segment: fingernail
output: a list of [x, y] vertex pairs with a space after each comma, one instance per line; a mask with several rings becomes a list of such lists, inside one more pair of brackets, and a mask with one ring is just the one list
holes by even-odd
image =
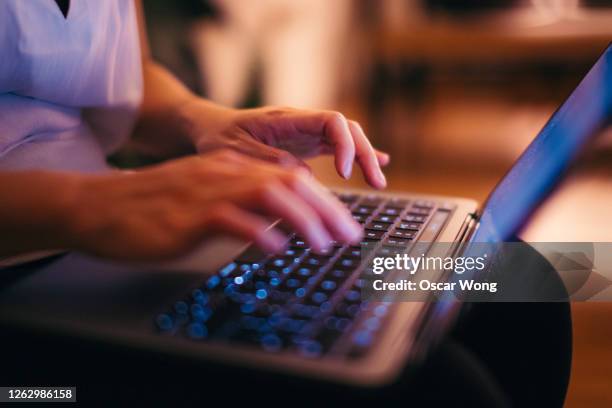
[[261, 238], [261, 244], [265, 251], [271, 254], [279, 254], [283, 252], [288, 240], [284, 235], [271, 231], [267, 234]]
[[353, 221], [352, 226], [352, 235], [350, 239], [352, 242], [356, 242], [360, 240], [362, 237], [363, 233], [363, 229], [360, 224], [357, 223]]
[[352, 170], [352, 163], [349, 161], [347, 161], [344, 165], [343, 173], [343, 177], [348, 180], [351, 176]]
[[327, 232], [321, 229], [313, 233], [312, 242], [311, 244], [314, 251], [319, 253], [320, 251], [328, 248], [332, 240], [331, 236]]
[[378, 172], [378, 178], [381, 184], [381, 187], [386, 187], [387, 183], [386, 177], [385, 176], [381, 169], [379, 167]]

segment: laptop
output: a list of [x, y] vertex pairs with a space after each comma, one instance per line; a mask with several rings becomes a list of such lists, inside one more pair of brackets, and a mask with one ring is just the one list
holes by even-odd
[[[219, 363], [358, 386], [379, 386], [392, 382], [404, 367], [419, 360], [421, 353], [454, 323], [460, 300], [389, 302], [364, 299], [363, 290], [372, 282], [368, 278], [368, 261], [361, 246], [335, 245], [326, 253], [314, 254], [301, 237], [292, 234], [285, 253], [274, 256], [265, 255], [248, 245], [218, 238], [200, 253], [201, 261], [198, 267], [157, 265], [145, 266], [124, 265], [92, 258], [78, 253], [69, 253], [47, 262], [0, 271], [17, 277], [0, 290], [0, 324], [6, 327], [30, 328], [96, 342], [133, 347], [170, 356], [181, 356], [196, 361]], [[374, 193], [358, 190], [343, 190], [335, 192], [365, 229], [365, 240], [377, 254], [408, 252], [414, 245], [440, 242], [455, 243], [458, 249], [475, 242], [504, 242], [516, 234], [561, 179], [580, 151], [599, 130], [609, 125], [612, 114], [612, 48], [608, 47], [578, 86], [552, 117], [481, 206], [469, 199], [396, 193]]]

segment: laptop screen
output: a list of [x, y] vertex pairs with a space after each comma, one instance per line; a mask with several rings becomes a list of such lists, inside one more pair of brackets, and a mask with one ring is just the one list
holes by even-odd
[[476, 242], [502, 242], [511, 238], [526, 222], [530, 216], [561, 178], [573, 159], [590, 137], [612, 122], [612, 45], [610, 45], [574, 91], [553, 115], [544, 127], [489, 196], [481, 213], [480, 224], [471, 241]]

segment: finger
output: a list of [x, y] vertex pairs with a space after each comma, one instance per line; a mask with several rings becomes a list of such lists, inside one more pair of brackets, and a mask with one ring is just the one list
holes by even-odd
[[356, 158], [369, 184], [376, 188], [382, 188], [386, 187], [386, 179], [381, 169], [374, 149], [367, 138], [360, 125], [354, 121], [349, 121], [349, 127], [355, 144]]
[[354, 141], [347, 122], [343, 115], [336, 113], [332, 113], [327, 120], [325, 124], [325, 136], [328, 142], [333, 145], [335, 154], [335, 165], [339, 174], [346, 179], [350, 178], [355, 156], [355, 148]]
[[375, 153], [379, 164], [382, 168], [383, 167], [387, 166], [390, 162], [390, 158], [389, 154], [386, 153], [375, 149]]
[[355, 156], [355, 148], [353, 138], [349, 129], [346, 118], [341, 114], [337, 112], [323, 111], [299, 111], [288, 116], [289, 117], [293, 131], [300, 135], [306, 135], [312, 138], [320, 139], [321, 143], [317, 148], [317, 154], [335, 153], [335, 166], [339, 174], [346, 179], [350, 178], [351, 173]]
[[275, 229], [270, 227], [270, 222], [263, 218], [250, 213], [232, 204], [228, 204], [215, 208], [206, 215], [207, 233], [211, 230], [219, 232], [226, 232], [246, 240], [252, 241], [266, 253], [279, 253], [284, 247], [288, 239], [285, 235]]
[[329, 247], [332, 239], [318, 214], [300, 197], [279, 182], [278, 184], [269, 184], [260, 195], [259, 199], [259, 203], [247, 203], [247, 205], [258, 205], [268, 212], [270, 215], [280, 217], [290, 225], [295, 231], [306, 239], [315, 251], [320, 251]]
[[348, 210], [335, 197], [316, 182], [308, 179], [306, 175], [299, 172], [287, 172], [284, 178], [286, 185], [291, 189], [316, 211], [328, 229], [332, 234], [333, 238], [342, 242], [354, 243], [359, 242], [363, 232], [362, 228], [353, 218]]

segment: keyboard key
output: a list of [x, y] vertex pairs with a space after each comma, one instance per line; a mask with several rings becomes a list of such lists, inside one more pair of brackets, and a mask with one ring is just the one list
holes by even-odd
[[173, 320], [169, 315], [164, 313], [165, 314], [160, 314], [157, 316], [155, 321], [157, 326], [160, 330], [165, 332], [169, 331], [173, 328], [174, 324]]
[[353, 271], [344, 270], [336, 268], [332, 268], [332, 269], [328, 271], [325, 275], [325, 279], [333, 280], [337, 282], [341, 282], [345, 280], [349, 277], [352, 272]]
[[187, 335], [192, 339], [196, 340], [204, 338], [208, 335], [208, 331], [206, 327], [200, 323], [191, 323], [187, 328]]
[[396, 216], [400, 214], [400, 213], [403, 209], [402, 208], [390, 207], [386, 207], [382, 209], [381, 214], [393, 216]]
[[276, 352], [282, 349], [283, 345], [282, 339], [276, 334], [272, 333], [269, 333], [262, 336], [260, 342], [263, 349], [269, 352]]
[[343, 268], [353, 269], [360, 263], [353, 258], [347, 257], [342, 257], [336, 262], [339, 263]]
[[310, 254], [303, 262], [304, 263], [308, 266], [308, 265], [318, 267], [322, 266], [328, 263], [329, 261], [333, 256], [333, 255]]
[[187, 314], [189, 310], [189, 306], [186, 302], [182, 301], [175, 302], [174, 309], [177, 314]]
[[301, 304], [298, 304], [294, 306], [292, 314], [293, 317], [305, 318], [309, 318], [311, 319], [317, 317], [321, 313], [321, 309], [317, 306]]
[[237, 264], [234, 262], [233, 262], [223, 267], [219, 272], [219, 274], [224, 277], [229, 276], [233, 271], [237, 269]]
[[365, 228], [367, 230], [383, 231], [387, 231], [391, 226], [391, 224], [387, 223], [374, 222], [370, 222]]
[[405, 207], [409, 204], [409, 200], [404, 199], [400, 198], [391, 198], [387, 203], [388, 207], [389, 206], [400, 208], [407, 208]]
[[403, 238], [410, 239], [414, 238], [416, 234], [415, 232], [410, 230], [396, 229], [390, 235], [391, 237], [396, 238]]
[[350, 303], [360, 302], [361, 298], [361, 294], [359, 291], [355, 290], [350, 290], [346, 292], [344, 296], [346, 301]]
[[309, 303], [312, 304], [319, 305], [326, 301], [328, 299], [328, 295], [323, 292], [317, 291], [312, 294], [309, 299]]
[[333, 291], [337, 288], [337, 284], [335, 281], [329, 280], [323, 280], [320, 284], [319, 286], [322, 290], [327, 291]]
[[394, 222], [397, 218], [397, 216], [395, 215], [381, 214], [379, 214], [373, 218], [374, 223], [375, 222], [388, 223], [390, 224]]
[[381, 256], [385, 257], [386, 256], [394, 256], [394, 255], [403, 253], [403, 249], [396, 246], [388, 246], [384, 245], [379, 248], [379, 249], [377, 253], [377, 256]]
[[364, 206], [379, 207], [377, 206], [386, 200], [382, 197], [374, 195], [367, 195], [369, 196], [365, 196], [360, 202], [359, 204], [360, 206]]
[[352, 347], [349, 353], [349, 357], [356, 358], [363, 357], [369, 350], [374, 340], [373, 333], [367, 330], [360, 330], [352, 334]]
[[396, 228], [399, 229], [409, 230], [416, 231], [420, 230], [422, 224], [413, 222], [411, 223], [402, 222], [398, 224]]
[[308, 246], [304, 240], [300, 238], [295, 238], [293, 239], [292, 239], [289, 246], [291, 247], [289, 248], [308, 248]]
[[416, 207], [412, 207], [409, 212], [409, 215], [415, 215], [426, 216], [430, 214], [431, 210], [430, 208], [424, 208]]
[[295, 274], [296, 274], [300, 277], [304, 278], [308, 278], [314, 276], [317, 272], [316, 268], [312, 266], [300, 266], [300, 267], [296, 269]]
[[344, 258], [351, 258], [355, 259], [360, 260], [362, 256], [362, 252], [361, 248], [350, 248], [341, 256]]
[[355, 194], [349, 193], [342, 193], [338, 194], [338, 199], [343, 202], [349, 204], [355, 202], [358, 198], [359, 196]]
[[306, 252], [304, 248], [289, 248], [285, 251], [284, 255], [285, 257], [300, 258]]
[[354, 211], [354, 213], [365, 215], [371, 215], [376, 209], [376, 207], [369, 206], [365, 205], [359, 205]]
[[294, 319], [285, 317], [278, 320], [273, 326], [273, 327], [279, 331], [284, 332], [295, 334], [301, 333], [306, 325], [308, 321], [301, 319]]
[[403, 221], [413, 223], [423, 223], [426, 221], [427, 217], [422, 215], [408, 214], [404, 217], [403, 216]]
[[432, 209], [435, 205], [433, 202], [429, 201], [421, 200], [417, 200], [419, 201], [415, 201], [413, 205], [414, 207], [428, 209]]
[[410, 239], [398, 238], [392, 237], [388, 237], [384, 243], [385, 246], [390, 246], [400, 248], [405, 248], [410, 244], [412, 240]]
[[358, 280], [357, 278], [353, 284], [353, 288], [361, 290], [362, 289], [366, 286], [366, 281], [363, 279], [359, 278]]
[[312, 340], [304, 340], [298, 345], [298, 349], [304, 357], [313, 358], [319, 357], [322, 353], [323, 349], [322, 345], [318, 341]]
[[385, 231], [378, 231], [366, 230], [364, 233], [364, 238], [367, 240], [372, 240], [376, 241], [381, 240], [385, 233]]
[[361, 224], [365, 223], [366, 219], [367, 219], [368, 215], [366, 215], [358, 213], [352, 213], [352, 218], [357, 222]]
[[212, 313], [213, 313], [211, 308], [209, 307], [204, 307], [201, 305], [197, 303], [193, 304], [192, 304], [190, 308], [192, 319], [197, 322], [205, 322], [211, 317]]

